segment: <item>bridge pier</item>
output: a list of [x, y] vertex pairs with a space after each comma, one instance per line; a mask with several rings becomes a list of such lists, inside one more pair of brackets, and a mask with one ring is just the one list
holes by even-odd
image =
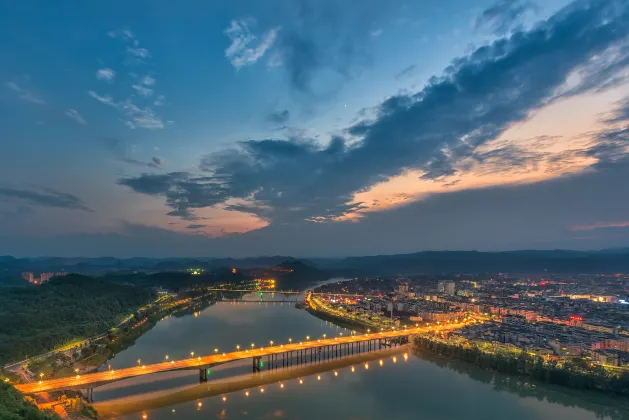
[[85, 398], [88, 403], [92, 403], [93, 401], [93, 388], [88, 388], [86, 389]]
[[207, 382], [208, 378], [207, 371], [207, 369], [203, 368], [201, 369], [199, 369], [199, 378], [200, 382]]
[[256, 372], [260, 372], [261, 370], [261, 362], [262, 356], [252, 357], [253, 370], [254, 374]]

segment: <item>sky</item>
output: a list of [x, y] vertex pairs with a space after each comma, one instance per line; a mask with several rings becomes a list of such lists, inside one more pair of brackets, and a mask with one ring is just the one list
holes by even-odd
[[594, 249], [629, 246], [629, 0], [441, 0], [336, 0], [126, 1], [91, 2], [69, 0], [54, 5], [42, 0], [28, 0], [0, 5], [0, 255], [28, 256], [207, 257], [274, 255], [325, 257], [403, 253], [431, 250]]

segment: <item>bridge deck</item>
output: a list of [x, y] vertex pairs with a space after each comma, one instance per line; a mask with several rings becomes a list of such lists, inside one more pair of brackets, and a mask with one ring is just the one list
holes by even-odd
[[[108, 371], [98, 372], [76, 376], [15, 385], [17, 389], [25, 394], [73, 389], [86, 389], [129, 378], [169, 371], [192, 369], [201, 369], [208, 366], [244, 359], [326, 346], [405, 336], [428, 331], [427, 327], [392, 331], [306, 341], [298, 343], [286, 344], [212, 355], [167, 362]], [[441, 327], [440, 331], [463, 327], [464, 324], [454, 324]]]
[[375, 298], [382, 297], [382, 295], [371, 295], [356, 293], [346, 293], [324, 292], [291, 291], [286, 291], [267, 289], [258, 290], [238, 289], [229, 289], [211, 288], [207, 288], [206, 291], [225, 292], [252, 293], [276, 294], [295, 295], [303, 295], [307, 294], [325, 296], [335, 296], [358, 297], [366, 297]]

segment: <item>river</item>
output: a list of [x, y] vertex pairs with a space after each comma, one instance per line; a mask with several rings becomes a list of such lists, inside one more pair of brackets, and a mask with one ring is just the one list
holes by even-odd
[[[180, 371], [132, 379], [94, 389], [95, 405], [104, 418], [131, 419], [224, 419], [413, 419], [442, 420], [458, 418], [473, 419], [568, 419], [575, 420], [604, 419], [629, 419], [629, 407], [620, 399], [529, 383], [525, 380], [487, 372], [461, 362], [450, 362], [429, 356], [419, 357], [399, 348], [380, 354], [372, 353], [316, 366], [279, 370], [252, 376], [250, 360], [212, 368], [208, 383], [199, 384], [198, 371]], [[138, 363], [145, 364], [186, 357], [192, 352], [198, 355], [235, 350], [236, 346], [267, 346], [271, 339], [276, 343], [305, 340], [308, 335], [314, 340], [325, 334], [329, 337], [348, 331], [295, 308], [294, 303], [270, 302], [219, 302], [195, 314], [164, 319], [127, 349], [108, 362], [113, 369], [131, 366]], [[245, 297], [255, 301], [261, 298], [253, 294]]]

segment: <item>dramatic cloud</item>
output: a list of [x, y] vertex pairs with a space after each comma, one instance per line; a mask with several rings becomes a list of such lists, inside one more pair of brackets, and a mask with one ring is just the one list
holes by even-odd
[[174, 172], [166, 174], [143, 174], [139, 177], [123, 178], [119, 180], [118, 184], [128, 187], [137, 192], [148, 195], [165, 197], [167, 205], [173, 209], [168, 215], [179, 217], [185, 220], [193, 221], [201, 219], [193, 214], [194, 209], [209, 207], [225, 202], [228, 197], [226, 186], [212, 177], [196, 177], [186, 172]]
[[[531, 113], [575, 92], [589, 92], [601, 88], [597, 78], [582, 79], [577, 89], [564, 94], [558, 93], [570, 75], [610, 49], [626, 47], [629, 34], [629, 9], [627, 0], [576, 1], [528, 31], [521, 31], [475, 50], [468, 55], [454, 60], [441, 77], [433, 77], [419, 93], [394, 95], [372, 111], [373, 117], [356, 123], [345, 131], [347, 138], [334, 137], [325, 145], [307, 138], [248, 140], [231, 149], [205, 156], [199, 167], [209, 177], [200, 177], [187, 173], [173, 173], [157, 179], [149, 175], [121, 180], [121, 184], [146, 194], [147, 186], [161, 185], [152, 195], [164, 196], [176, 215], [190, 216], [191, 209], [224, 204], [231, 210], [248, 212], [277, 225], [305, 221], [322, 222], [339, 219], [365, 208], [365, 203], [353, 200], [355, 195], [383, 182], [412, 171], [419, 172], [422, 180], [441, 182], [461, 171], [460, 163], [469, 161], [480, 167], [485, 174], [499, 175], [508, 170], [525, 170], [538, 164], [545, 157], [536, 151], [524, 150], [512, 145], [489, 151], [482, 149], [513, 124], [527, 119]], [[577, 153], [602, 159], [606, 147], [617, 141], [620, 133], [606, 132], [586, 150]], [[616, 62], [610, 62], [617, 70], [624, 69]], [[227, 204], [228, 199], [236, 199], [238, 204]]]
[[[410, 170], [422, 171], [424, 180], [437, 180], [457, 172], [456, 163], [468, 157], [488, 164], [495, 174], [504, 166], [533, 162], [540, 157], [533, 153], [523, 154], [511, 148], [488, 153], [478, 151], [479, 147], [498, 136], [513, 123], [524, 120], [533, 111], [558, 98], [556, 92], [574, 70], [609, 48], [626, 44], [629, 33], [629, 9], [624, 1], [576, 2], [530, 30], [479, 48], [466, 57], [456, 59], [441, 77], [434, 77], [422, 91], [416, 94], [392, 96], [375, 110], [376, 118], [360, 122], [347, 130], [354, 140], [350, 146], [342, 138], [335, 138], [325, 147], [312, 141], [268, 140], [242, 142], [240, 148], [219, 153], [206, 157], [201, 164], [202, 169], [223, 180], [228, 187], [230, 196], [250, 200], [252, 204], [247, 210], [272, 221], [284, 221], [298, 218], [314, 220], [329, 219], [360, 208], [360, 203], [351, 203], [350, 198], [353, 194]], [[597, 89], [598, 85], [584, 85], [582, 90]]]
[[70, 118], [74, 120], [78, 123], [82, 125], [87, 125], [87, 123], [80, 113], [77, 110], [73, 109], [69, 109], [63, 114]]
[[272, 112], [272, 113], [268, 115], [268, 120], [273, 123], [278, 124], [284, 124], [289, 120], [290, 116], [290, 112], [287, 110], [282, 110], [284, 111], [280, 111]]
[[81, 199], [74, 195], [57, 191], [49, 188], [40, 188], [35, 191], [0, 186], [0, 196], [11, 199], [22, 201], [32, 205], [36, 205], [46, 207], [52, 207], [81, 210], [91, 212], [92, 210], [87, 207], [82, 203]]
[[528, 0], [499, 0], [484, 11], [478, 18], [476, 22], [476, 28], [489, 27], [496, 35], [504, 35], [517, 26], [520, 20], [525, 14], [537, 12], [537, 8], [534, 3]]
[[[586, 225], [595, 220], [626, 221], [629, 195], [617, 192], [626, 190], [626, 181], [629, 177], [629, 164], [621, 164], [604, 171], [591, 171], [534, 184], [461, 191], [433, 195], [424, 200], [385, 212], [372, 213], [357, 223], [337, 223], [275, 224], [245, 233], [216, 239], [190, 232], [180, 233], [152, 226], [125, 224], [119, 233], [61, 235], [48, 237], [0, 237], [0, 254], [9, 253], [24, 255], [49, 255], [52, 248], [56, 255], [112, 256], [131, 257], [135, 256], [166, 257], [198, 255], [199, 251], [214, 257], [269, 255], [290, 255], [298, 257], [392, 254], [434, 249], [459, 250], [568, 249], [592, 249], [627, 245], [627, 237], [614, 235], [616, 231], [600, 231], [606, 235], [585, 235], [571, 230], [572, 226]], [[492, 236], [489, 232], [501, 232]]]
[[115, 71], [109, 68], [102, 68], [104, 69], [99, 69], [96, 73], [96, 78], [99, 80], [106, 81], [110, 82], [114, 80], [115, 76]]
[[250, 27], [255, 26], [255, 20], [251, 18], [240, 20], [233, 20], [228, 28], [224, 32], [232, 42], [225, 51], [226, 57], [237, 70], [245, 66], [255, 64], [266, 52], [273, 44], [280, 28], [272, 28], [263, 33], [260, 38], [252, 33]]
[[42, 105], [46, 105], [46, 101], [37, 94], [33, 92], [24, 89], [20, 87], [17, 83], [13, 82], [5, 82], [5, 86], [9, 89], [15, 92], [23, 100], [35, 104]]

